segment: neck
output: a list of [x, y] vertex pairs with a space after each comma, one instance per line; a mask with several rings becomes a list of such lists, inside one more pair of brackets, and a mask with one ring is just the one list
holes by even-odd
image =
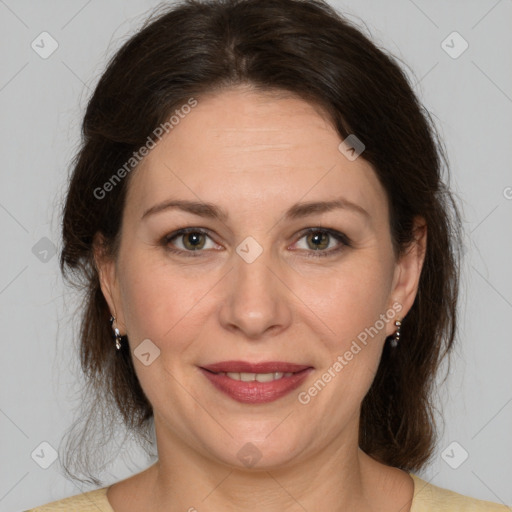
[[227, 512], [243, 510], [249, 512], [257, 511], [276, 512], [307, 510], [317, 510], [320, 502], [324, 510], [337, 511], [355, 510], [362, 511], [378, 510], [371, 504], [373, 496], [382, 502], [382, 498], [375, 490], [376, 463], [358, 448], [356, 434], [357, 428], [350, 433], [338, 436], [335, 442], [310, 457], [298, 457], [292, 462], [282, 464], [277, 467], [243, 468], [227, 465], [189, 448], [186, 444], [169, 436], [161, 436], [158, 443], [160, 455], [158, 461], [148, 471], [148, 480], [154, 510], [179, 510], [209, 512], [222, 510]]

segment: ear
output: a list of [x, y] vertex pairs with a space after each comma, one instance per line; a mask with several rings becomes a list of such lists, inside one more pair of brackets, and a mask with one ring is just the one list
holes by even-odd
[[121, 304], [118, 279], [117, 281], [116, 264], [115, 259], [108, 255], [105, 249], [105, 243], [103, 235], [99, 232], [94, 236], [93, 247], [93, 254], [95, 266], [98, 273], [101, 289], [111, 313], [116, 319], [115, 326], [119, 329], [121, 334], [126, 332], [123, 312]]
[[418, 289], [420, 277], [423, 266], [426, 251], [427, 237], [427, 226], [423, 217], [416, 217], [414, 221], [413, 232], [414, 239], [399, 258], [396, 264], [395, 269], [391, 294], [393, 302], [400, 304], [402, 308], [397, 316], [400, 320], [405, 317], [413, 305]]

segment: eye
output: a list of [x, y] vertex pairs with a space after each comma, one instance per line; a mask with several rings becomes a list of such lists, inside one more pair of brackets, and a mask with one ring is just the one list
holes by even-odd
[[305, 239], [305, 247], [299, 247], [301, 250], [312, 251], [317, 254], [310, 255], [314, 257], [319, 256], [326, 256], [331, 255], [340, 251], [345, 247], [350, 247], [351, 245], [350, 241], [346, 235], [335, 230], [316, 227], [318, 228], [309, 228], [301, 235], [303, 235], [297, 243], [298, 245], [301, 240]]
[[[160, 243], [170, 252], [186, 256], [200, 256], [204, 249], [215, 249], [219, 246], [213, 242], [208, 232], [203, 229], [191, 227], [192, 228], [183, 228], [165, 236]], [[314, 257], [319, 257], [332, 255], [351, 245], [350, 239], [344, 234], [332, 229], [316, 227], [317, 228], [309, 228], [301, 233], [302, 235], [296, 245], [300, 243], [301, 240], [305, 240], [305, 247], [297, 247], [301, 250], [311, 253], [309, 256]]]
[[[199, 228], [184, 228], [163, 237], [162, 244], [165, 245], [170, 252], [178, 253], [182, 254], [195, 252], [199, 253], [204, 249], [214, 249], [216, 245], [210, 237], [207, 231]], [[185, 254], [188, 256], [195, 256], [200, 254]], [[177, 249], [172, 248], [172, 246], [177, 247]]]

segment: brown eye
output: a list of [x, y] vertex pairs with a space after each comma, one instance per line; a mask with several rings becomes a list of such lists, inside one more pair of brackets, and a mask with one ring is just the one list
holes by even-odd
[[351, 242], [345, 234], [329, 228], [310, 228], [303, 232], [302, 236], [296, 244], [297, 248], [306, 251], [312, 257], [315, 252], [314, 256], [327, 256], [334, 255], [346, 248], [351, 247]]
[[183, 241], [183, 245], [186, 249], [191, 250], [195, 250], [202, 249], [205, 244], [205, 235], [201, 233], [197, 232], [187, 233], [181, 236]]
[[199, 255], [209, 249], [215, 249], [216, 245], [207, 232], [197, 228], [184, 228], [166, 236], [162, 241], [162, 243], [169, 251], [185, 255]]
[[321, 250], [325, 249], [329, 246], [330, 236], [327, 232], [318, 231], [317, 232], [313, 232], [307, 235], [306, 238], [308, 244], [311, 249], [316, 250]]

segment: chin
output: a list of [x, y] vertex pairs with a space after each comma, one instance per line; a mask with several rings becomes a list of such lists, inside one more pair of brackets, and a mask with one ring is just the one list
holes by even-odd
[[231, 431], [233, 438], [229, 438], [227, 446], [213, 446], [209, 454], [215, 454], [217, 460], [227, 465], [238, 469], [257, 470], [270, 470], [291, 465], [304, 450], [312, 443], [305, 439], [300, 440], [284, 430], [279, 435], [275, 430], [276, 423], [272, 421], [272, 427], [266, 430], [265, 434], [259, 435]]

